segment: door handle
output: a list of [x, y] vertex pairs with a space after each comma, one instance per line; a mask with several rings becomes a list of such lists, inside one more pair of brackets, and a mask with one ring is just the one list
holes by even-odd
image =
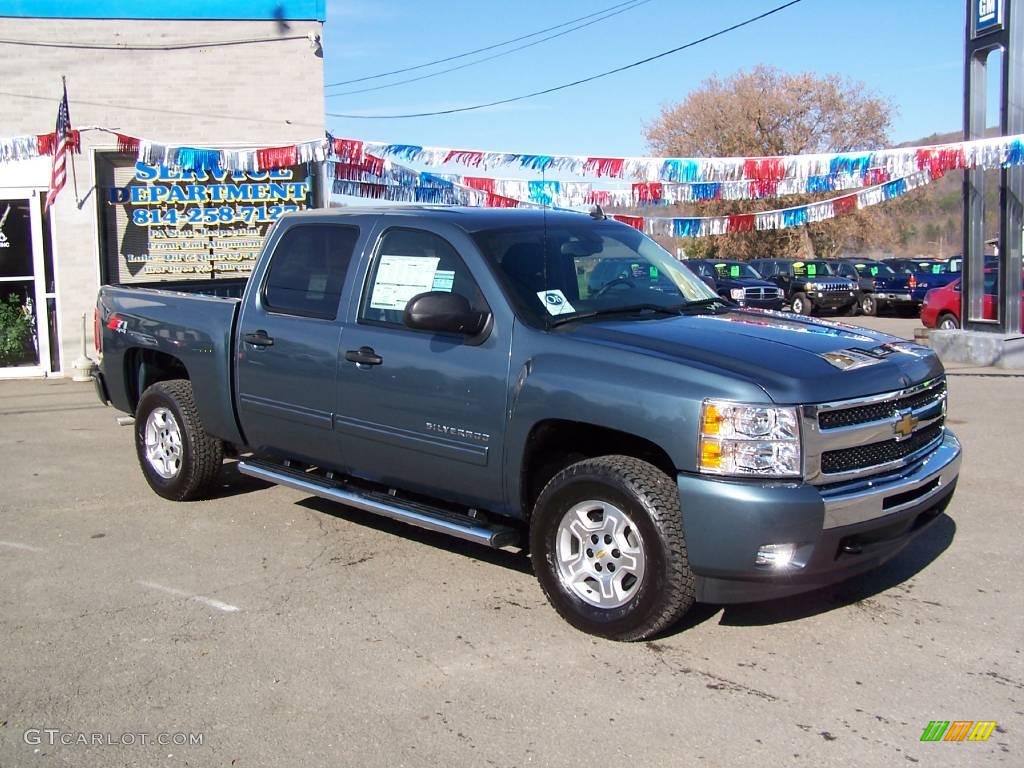
[[348, 350], [345, 354], [345, 359], [358, 365], [372, 366], [382, 364], [383, 358], [376, 354], [373, 348], [364, 346], [356, 350]]
[[268, 335], [265, 330], [260, 329], [254, 332], [244, 334], [243, 339], [245, 342], [254, 346], [263, 347], [267, 347], [272, 346], [274, 342], [273, 338]]

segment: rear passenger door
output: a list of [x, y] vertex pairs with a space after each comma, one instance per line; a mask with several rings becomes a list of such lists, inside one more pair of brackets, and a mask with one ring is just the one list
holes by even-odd
[[298, 223], [285, 230], [273, 248], [269, 263], [251, 279], [260, 281], [250, 289], [239, 320], [236, 374], [239, 416], [249, 447], [277, 458], [299, 459], [318, 464], [334, 461], [337, 457], [332, 433], [341, 324], [337, 317], [341, 295], [360, 233], [359, 227], [327, 223]]
[[[434, 495], [443, 487], [449, 499], [474, 506], [492, 507], [502, 501], [501, 470], [512, 318], [470, 238], [454, 229], [433, 231], [408, 226], [386, 229], [376, 243], [354, 318], [348, 318], [342, 346], [335, 427], [344, 470], [379, 483]], [[457, 292], [466, 298], [475, 311], [494, 312], [490, 325], [476, 338], [411, 329], [403, 325], [403, 310], [411, 296], [428, 291]]]

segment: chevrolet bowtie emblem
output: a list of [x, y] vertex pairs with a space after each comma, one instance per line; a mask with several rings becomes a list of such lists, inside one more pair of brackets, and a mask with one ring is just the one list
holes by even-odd
[[899, 418], [894, 422], [894, 430], [896, 434], [897, 440], [904, 439], [910, 436], [914, 431], [919, 421], [909, 410], [901, 413]]

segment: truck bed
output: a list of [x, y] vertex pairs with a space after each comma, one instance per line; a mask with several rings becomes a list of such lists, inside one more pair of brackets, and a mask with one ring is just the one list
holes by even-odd
[[99, 294], [103, 340], [104, 366], [111, 403], [120, 410], [134, 412], [136, 395], [145, 389], [148, 371], [170, 359], [178, 361], [186, 369], [194, 389], [196, 405], [207, 431], [233, 444], [242, 443], [233, 396], [233, 338], [245, 279], [199, 281], [172, 281], [142, 285], [110, 285], [101, 287]]

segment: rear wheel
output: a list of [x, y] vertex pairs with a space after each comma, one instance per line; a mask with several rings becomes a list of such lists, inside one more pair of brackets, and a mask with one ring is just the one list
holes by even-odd
[[147, 388], [140, 399], [135, 419], [135, 440], [139, 462], [148, 483], [159, 496], [176, 501], [185, 501], [201, 498], [208, 493], [218, 476], [223, 461], [224, 451], [222, 442], [206, 433], [202, 426], [195, 404], [190, 381], [178, 379], [159, 382]]
[[939, 316], [937, 324], [937, 328], [943, 330], [955, 330], [960, 327], [958, 319], [952, 314], [947, 312]]
[[584, 632], [616, 640], [631, 641], [649, 638], [679, 620], [695, 603], [695, 581], [688, 564], [677, 487], [670, 477], [652, 465], [627, 456], [607, 456], [575, 463], [558, 473], [546, 486], [537, 501], [531, 522], [530, 540], [534, 571], [550, 603], [565, 620]]
[[807, 296], [803, 293], [795, 293], [791, 301], [791, 307], [793, 312], [797, 314], [806, 315], [811, 315], [812, 305]]
[[874, 296], [870, 294], [864, 294], [860, 301], [860, 311], [866, 316], [874, 316], [877, 314], [878, 308], [876, 300]]

